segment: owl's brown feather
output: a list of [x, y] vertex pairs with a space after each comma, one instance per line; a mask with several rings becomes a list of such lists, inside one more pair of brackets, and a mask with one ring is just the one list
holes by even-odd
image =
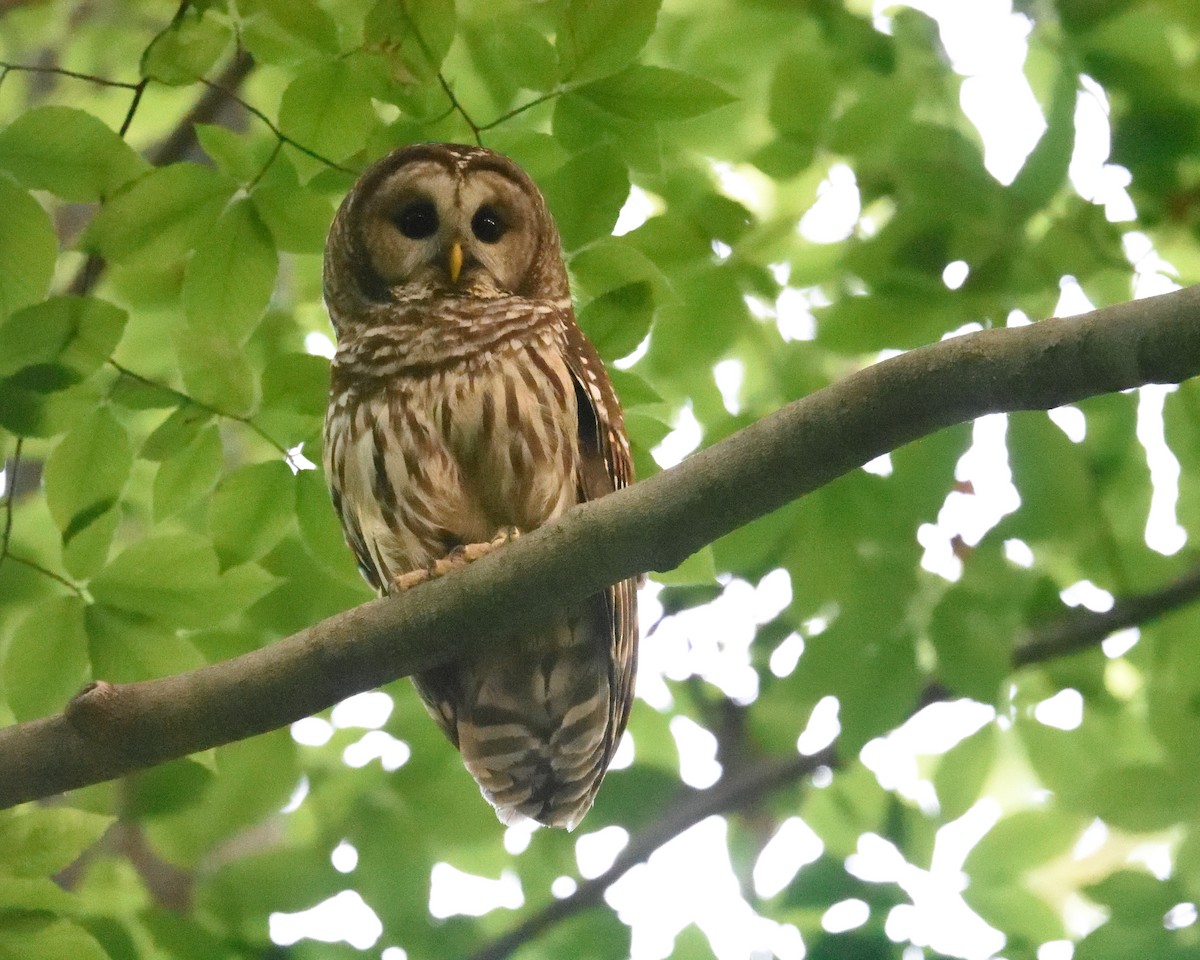
[[[367, 171], [338, 211], [326, 250], [326, 298], [338, 337], [325, 437], [325, 465], [333, 500], [359, 565], [375, 589], [387, 594], [403, 574], [428, 567], [461, 545], [490, 541], [499, 529], [533, 530], [580, 502], [604, 495], [631, 482], [632, 467], [621, 412], [599, 357], [574, 322], [555, 226], [536, 187], [510, 160], [478, 148], [428, 144], [396, 151]], [[571, 828], [589, 808], [628, 718], [636, 663], [636, 598], [634, 581], [624, 581], [567, 611], [544, 631], [413, 678], [420, 694], [505, 822], [522, 817]], [[466, 250], [461, 271], [445, 267], [451, 244]]]

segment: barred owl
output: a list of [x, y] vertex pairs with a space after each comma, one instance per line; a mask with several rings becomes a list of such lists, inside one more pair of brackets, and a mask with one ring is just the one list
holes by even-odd
[[[552, 520], [572, 505], [605, 495], [631, 482], [632, 465], [621, 410], [600, 359], [575, 322], [556, 226], [536, 185], [512, 160], [483, 148], [430, 142], [398, 149], [369, 167], [343, 202], [331, 227], [324, 265], [325, 299], [337, 336], [324, 441], [324, 464], [334, 506], [364, 577], [383, 595], [403, 588], [414, 571], [441, 569], [437, 563]], [[418, 693], [506, 824], [526, 818], [572, 829], [589, 809], [628, 718], [636, 665], [636, 582], [628, 579], [561, 613], [551, 627], [413, 677]]]

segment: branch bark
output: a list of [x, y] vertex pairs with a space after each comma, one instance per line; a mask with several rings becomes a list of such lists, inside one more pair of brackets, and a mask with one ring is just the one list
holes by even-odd
[[1150, 383], [1175, 383], [1200, 373], [1200, 286], [1071, 318], [956, 337], [870, 366], [765, 418], [673, 468], [601, 500], [581, 506], [466, 568], [401, 595], [361, 605], [257, 651], [186, 674], [126, 685], [96, 684], [79, 694], [63, 714], [0, 729], [0, 807], [76, 788], [286, 725], [345, 698], [545, 623], [559, 609], [619, 580], [649, 570], [670, 570], [697, 549], [886, 452], [949, 425], [995, 412], [1044, 409]]

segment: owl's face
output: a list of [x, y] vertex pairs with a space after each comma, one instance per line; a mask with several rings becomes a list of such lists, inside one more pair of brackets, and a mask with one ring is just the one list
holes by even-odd
[[509, 159], [484, 149], [450, 144], [421, 144], [394, 151], [367, 170], [340, 209], [334, 227], [346, 237], [335, 259], [349, 258], [349, 263], [327, 263], [327, 271], [349, 268], [362, 294], [372, 301], [465, 296], [559, 296], [567, 292], [557, 233], [540, 192], [525, 173]]

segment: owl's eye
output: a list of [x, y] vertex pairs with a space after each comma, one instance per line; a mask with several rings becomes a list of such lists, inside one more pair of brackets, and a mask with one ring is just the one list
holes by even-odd
[[395, 221], [402, 234], [411, 239], [418, 240], [427, 238], [433, 235], [438, 229], [438, 217], [435, 205], [429, 199], [418, 199], [409, 203], [401, 209]]
[[476, 238], [485, 243], [492, 244], [497, 243], [506, 231], [507, 226], [498, 211], [489, 205], [484, 205], [477, 210], [471, 222], [472, 230]]

